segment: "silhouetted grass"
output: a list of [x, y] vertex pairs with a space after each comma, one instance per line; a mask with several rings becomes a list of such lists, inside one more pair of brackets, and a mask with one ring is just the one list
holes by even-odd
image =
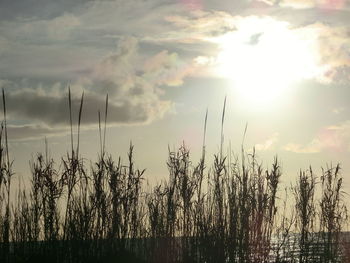
[[[202, 154], [197, 164], [191, 161], [190, 151], [184, 144], [176, 151], [169, 150], [167, 163], [169, 174], [168, 179], [158, 184], [150, 191], [144, 190], [145, 170], [136, 168], [134, 161], [134, 146], [130, 144], [127, 161], [123, 163], [120, 158], [115, 161], [105, 150], [105, 139], [108, 110], [108, 95], [103, 120], [98, 112], [100, 143], [100, 150], [94, 163], [86, 163], [79, 150], [79, 134], [84, 98], [82, 94], [79, 111], [77, 141], [74, 145], [71, 98], [69, 89], [68, 102], [71, 131], [71, 150], [57, 163], [49, 156], [47, 148], [44, 155], [39, 153], [30, 164], [31, 179], [29, 187], [18, 186], [15, 200], [10, 200], [11, 193], [12, 163], [9, 156], [6, 121], [5, 95], [3, 91], [4, 118], [0, 133], [0, 228], [1, 262], [238, 262], [339, 262], [348, 258], [347, 243], [343, 242], [341, 233], [347, 219], [339, 165], [325, 169], [318, 179], [311, 169], [301, 172], [294, 185], [283, 192], [280, 188], [282, 173], [279, 160], [275, 157], [270, 168], [264, 168], [254, 152], [248, 154], [243, 147], [239, 155], [232, 153], [224, 154], [224, 126], [226, 99], [223, 107], [221, 127], [220, 149], [212, 164], [206, 162], [205, 138], [208, 111], [205, 115]], [[319, 190], [320, 198], [315, 197]]]

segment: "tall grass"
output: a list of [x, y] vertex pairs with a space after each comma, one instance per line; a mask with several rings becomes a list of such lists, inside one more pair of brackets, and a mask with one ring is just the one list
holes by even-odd
[[314, 259], [315, 254], [312, 247], [315, 242], [315, 236], [312, 234], [315, 233], [316, 215], [315, 193], [316, 185], [316, 180], [311, 168], [306, 172], [300, 171], [299, 177], [296, 185], [293, 189], [293, 193], [295, 198], [296, 224], [296, 228], [300, 234], [299, 243], [300, 252], [299, 255], [299, 262], [308, 262]]
[[125, 163], [120, 157], [115, 161], [105, 148], [108, 111], [108, 95], [103, 120], [98, 112], [100, 144], [100, 149], [95, 162], [88, 163], [80, 154], [80, 130], [84, 98], [82, 93], [78, 116], [76, 144], [75, 140], [71, 94], [69, 89], [68, 96], [71, 148], [58, 163], [49, 156], [47, 146], [44, 154], [39, 153], [30, 165], [31, 180], [29, 187], [18, 186], [15, 200], [10, 200], [11, 193], [12, 165], [9, 155], [6, 122], [5, 95], [3, 91], [4, 119], [0, 134], [0, 228], [1, 262], [35, 262], [39, 261], [62, 262], [102, 262], [106, 261], [133, 262], [338, 262], [347, 254], [342, 251], [342, 232], [347, 219], [340, 165], [326, 169], [318, 179], [311, 169], [301, 172], [292, 188], [280, 189], [282, 174], [280, 162], [276, 157], [269, 168], [264, 167], [254, 151], [247, 153], [243, 146], [238, 156], [229, 149], [228, 154], [224, 154], [224, 126], [226, 103], [225, 98], [221, 121], [220, 151], [214, 155], [213, 164], [207, 162], [206, 143], [207, 111], [205, 115], [202, 152], [200, 159], [196, 162], [192, 161], [190, 151], [184, 144], [176, 150], [169, 150], [167, 162], [168, 179], [159, 183], [150, 190], [145, 190], [145, 169], [138, 169], [134, 161], [135, 148], [131, 143]]
[[[11, 183], [13, 174], [12, 169], [12, 163], [9, 157], [8, 138], [7, 129], [6, 106], [6, 102], [4, 90], [2, 90], [3, 113], [4, 118], [1, 125], [0, 136], [0, 197], [1, 215], [0, 219], [1, 225], [1, 239], [3, 243], [3, 247], [2, 251], [5, 256], [10, 252], [9, 248], [10, 238], [10, 233], [11, 219], [10, 206], [11, 202], [10, 198], [11, 188]], [[4, 214], [2, 209], [4, 205]]]
[[342, 178], [340, 174], [340, 166], [339, 164], [334, 167], [327, 168], [327, 169], [322, 171], [321, 181], [322, 189], [321, 199], [319, 204], [320, 208], [320, 231], [322, 235], [323, 249], [322, 258], [324, 262], [337, 262], [339, 257], [340, 242], [340, 234], [344, 223], [347, 219], [347, 210], [345, 202], [344, 204], [343, 193], [344, 195], [342, 184], [343, 186]]

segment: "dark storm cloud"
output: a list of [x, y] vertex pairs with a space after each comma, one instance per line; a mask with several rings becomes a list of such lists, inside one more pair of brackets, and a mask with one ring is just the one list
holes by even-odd
[[[65, 126], [69, 124], [69, 116], [68, 97], [58, 97], [41, 95], [32, 91], [25, 91], [20, 93], [7, 95], [7, 110], [10, 118], [38, 121], [46, 124], [51, 127], [56, 126]], [[126, 100], [122, 102], [116, 103], [109, 101], [109, 110], [108, 119], [109, 123], [118, 123], [129, 124], [146, 122], [151, 120], [155, 114], [159, 114], [165, 110], [162, 106], [166, 106], [161, 102], [156, 102], [152, 105], [148, 105], [148, 102], [134, 104], [130, 101]], [[98, 111], [104, 112], [105, 104], [105, 98], [90, 94], [85, 94], [82, 121], [83, 124], [90, 124], [97, 123], [98, 119]], [[75, 120], [80, 104], [80, 98], [76, 97], [72, 97], [72, 108], [75, 114]]]

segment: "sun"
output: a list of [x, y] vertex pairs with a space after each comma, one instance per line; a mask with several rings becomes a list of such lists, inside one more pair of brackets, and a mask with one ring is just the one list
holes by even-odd
[[236, 30], [216, 38], [215, 39], [219, 46], [220, 50], [216, 60], [216, 70], [219, 75], [229, 79], [236, 92], [239, 96], [242, 103], [250, 107], [262, 108], [266, 108], [288, 96], [288, 92], [293, 84], [303, 79], [312, 78], [317, 75], [319, 70], [314, 47], [314, 42], [290, 27], [287, 22], [278, 21], [270, 18], [262, 18], [252, 17], [239, 20]]

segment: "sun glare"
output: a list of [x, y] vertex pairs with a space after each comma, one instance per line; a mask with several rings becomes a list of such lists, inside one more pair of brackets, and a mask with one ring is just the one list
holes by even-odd
[[228, 33], [220, 37], [216, 38], [221, 50], [217, 58], [217, 74], [218, 74], [233, 81], [233, 86], [239, 95], [242, 103], [250, 107], [265, 108], [269, 105], [276, 103], [287, 97], [289, 88], [297, 81], [314, 77], [318, 71], [316, 60], [313, 47], [314, 43], [290, 28], [288, 23], [265, 18], [251, 18], [247, 19], [243, 19], [238, 23], [236, 31]]

